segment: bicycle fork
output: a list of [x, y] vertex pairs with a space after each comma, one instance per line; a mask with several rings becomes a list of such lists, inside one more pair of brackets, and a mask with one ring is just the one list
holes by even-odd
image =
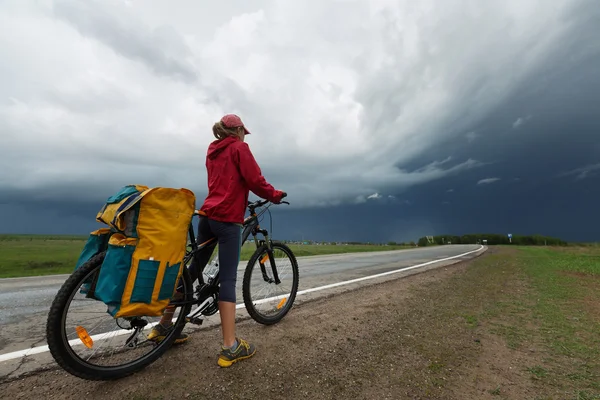
[[[265, 237], [265, 241], [264, 242], [267, 248], [267, 254], [263, 258], [259, 260], [259, 264], [261, 269], [261, 271], [264, 281], [270, 284], [273, 283], [277, 284], [277, 285], [281, 283], [278, 274], [274, 257], [272, 246], [267, 234], [266, 231], [261, 231]], [[271, 265], [271, 269], [273, 274], [273, 280], [267, 275], [265, 263], [268, 259]]]

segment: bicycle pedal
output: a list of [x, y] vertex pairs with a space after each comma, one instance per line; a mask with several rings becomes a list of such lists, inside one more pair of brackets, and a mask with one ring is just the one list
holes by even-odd
[[202, 325], [203, 321], [203, 318], [195, 317], [191, 318], [187, 318], [187, 322], [190, 323], [197, 325]]

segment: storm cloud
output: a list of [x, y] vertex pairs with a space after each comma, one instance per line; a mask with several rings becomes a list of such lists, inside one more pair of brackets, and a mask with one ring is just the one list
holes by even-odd
[[[253, 133], [247, 140], [269, 182], [290, 194], [291, 208], [278, 210], [277, 228], [282, 235], [365, 240], [410, 240], [419, 235], [470, 230], [543, 230], [576, 239], [598, 238], [586, 224], [599, 219], [597, 212], [584, 220], [556, 217], [554, 226], [544, 222], [549, 214], [559, 215], [567, 204], [589, 207], [589, 196], [597, 195], [600, 157], [600, 75], [600, 12], [593, 1], [519, 1], [456, 1], [438, 2], [378, 1], [317, 2], [306, 8], [300, 3], [267, 1], [204, 6], [187, 0], [172, 8], [136, 1], [12, 1], [0, 4], [0, 23], [8, 34], [0, 36], [0, 190], [2, 231], [51, 230], [52, 222], [43, 222], [35, 228], [24, 228], [15, 215], [34, 215], [41, 205], [71, 219], [59, 231], [86, 231], [84, 212], [90, 219], [103, 200], [125, 183], [191, 188], [201, 202], [206, 192], [205, 152], [212, 138], [211, 126], [224, 113], [238, 113]], [[553, 193], [542, 205], [532, 206], [532, 193]], [[361, 211], [351, 224], [344, 213]], [[361, 228], [378, 225], [377, 232], [368, 234]], [[483, 203], [486, 211], [473, 211]]]

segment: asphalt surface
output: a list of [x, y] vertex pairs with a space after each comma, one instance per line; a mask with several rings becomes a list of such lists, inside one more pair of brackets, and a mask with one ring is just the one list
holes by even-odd
[[[46, 345], [45, 338], [45, 328], [48, 309], [59, 288], [68, 276], [63, 274], [54, 276], [0, 279], [0, 378], [45, 366], [52, 362], [46, 351], [34, 356], [22, 357], [2, 361], [2, 356], [14, 352]], [[364, 277], [445, 258], [452, 257], [479, 249], [480, 245], [453, 245], [427, 248], [420, 248], [407, 250], [304, 257], [298, 258], [300, 273], [300, 291], [334, 284], [340, 282]], [[242, 262], [239, 267], [238, 282], [238, 303], [242, 303], [241, 282], [246, 262]], [[27, 362], [32, 361], [32, 357], [38, 359], [27, 367]], [[211, 317], [218, 322], [218, 316]], [[450, 262], [461, 261], [457, 259]]]

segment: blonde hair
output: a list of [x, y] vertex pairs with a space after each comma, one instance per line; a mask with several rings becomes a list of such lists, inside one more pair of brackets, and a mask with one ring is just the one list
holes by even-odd
[[213, 125], [213, 134], [217, 139], [221, 140], [227, 137], [232, 136], [238, 136], [238, 129], [240, 128], [231, 128], [224, 126], [222, 122], [220, 121]]

